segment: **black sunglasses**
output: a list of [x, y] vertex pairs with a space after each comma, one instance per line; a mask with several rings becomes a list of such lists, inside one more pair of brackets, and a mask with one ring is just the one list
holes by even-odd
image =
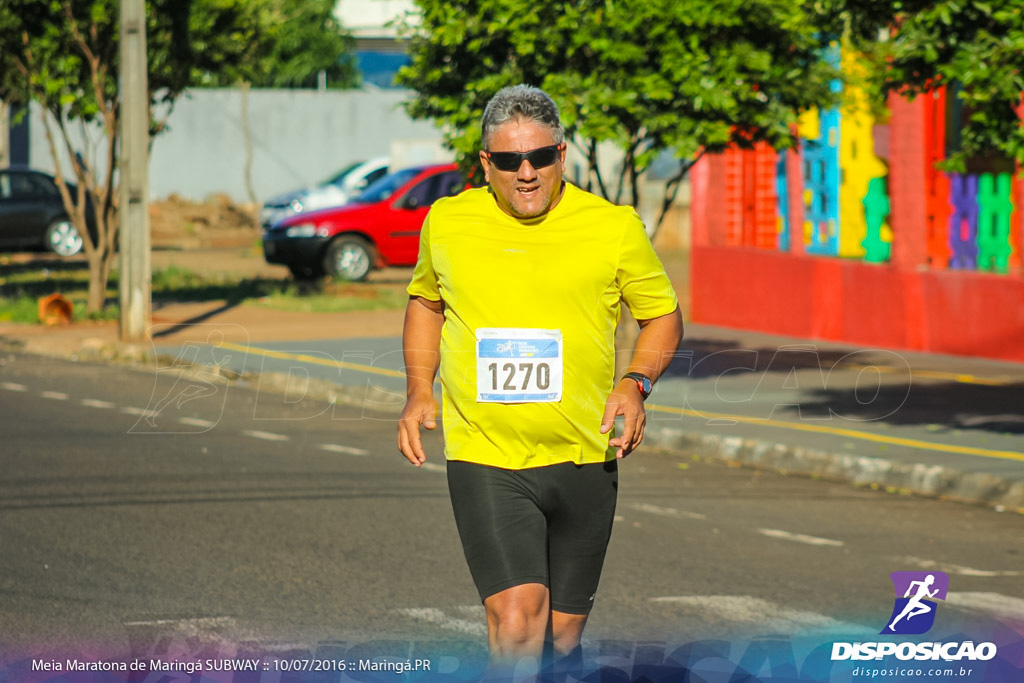
[[527, 152], [491, 152], [484, 149], [484, 153], [497, 169], [508, 172], [517, 171], [524, 160], [528, 160], [534, 169], [540, 169], [554, 164], [558, 158], [558, 154], [563, 144], [557, 144], [531, 150]]

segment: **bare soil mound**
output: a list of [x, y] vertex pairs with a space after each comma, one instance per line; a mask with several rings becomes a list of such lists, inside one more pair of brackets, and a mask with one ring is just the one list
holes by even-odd
[[193, 249], [216, 248], [254, 245], [260, 236], [256, 207], [237, 204], [225, 195], [215, 195], [202, 202], [195, 202], [173, 195], [164, 200], [150, 202], [149, 208], [150, 216], [151, 242], [154, 249]]

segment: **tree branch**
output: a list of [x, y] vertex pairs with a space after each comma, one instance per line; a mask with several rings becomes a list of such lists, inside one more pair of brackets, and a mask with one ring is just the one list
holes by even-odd
[[706, 149], [702, 148], [692, 159], [680, 160], [680, 167], [677, 173], [667, 181], [663, 195], [662, 204], [657, 220], [655, 230], [660, 227], [665, 217], [677, 198], [679, 188], [691, 169], [706, 153]]

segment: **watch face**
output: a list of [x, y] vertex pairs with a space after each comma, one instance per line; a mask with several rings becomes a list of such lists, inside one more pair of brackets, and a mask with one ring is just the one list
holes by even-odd
[[626, 376], [636, 381], [643, 398], [646, 399], [652, 390], [652, 383], [649, 378], [639, 373], [628, 373]]

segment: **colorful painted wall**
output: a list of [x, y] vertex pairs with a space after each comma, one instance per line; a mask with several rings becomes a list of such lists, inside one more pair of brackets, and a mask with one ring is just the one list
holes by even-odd
[[[847, 90], [842, 109], [809, 114], [800, 123], [801, 146], [780, 154], [766, 145], [707, 156], [691, 172], [693, 197], [692, 318], [698, 322], [889, 348], [958, 354], [1024, 362], [1024, 274], [1020, 263], [1024, 238], [1024, 180], [1019, 168], [1003, 159], [972, 160], [967, 174], [943, 173], [933, 166], [958, 144], [958, 115], [955, 98], [941, 90], [911, 100], [892, 98], [885, 120], [874, 119], [861, 92]], [[843, 70], [857, 69], [856, 59], [843, 54]]]

